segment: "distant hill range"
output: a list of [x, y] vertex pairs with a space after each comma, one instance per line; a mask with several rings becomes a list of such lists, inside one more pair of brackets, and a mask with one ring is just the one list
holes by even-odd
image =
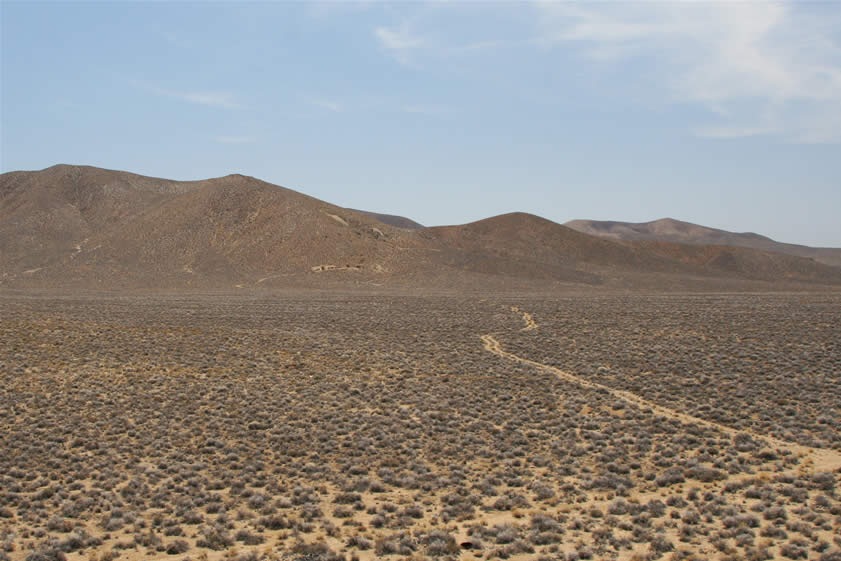
[[609, 239], [628, 241], [658, 241], [697, 245], [723, 245], [749, 248], [809, 258], [825, 264], [841, 267], [841, 248], [819, 248], [779, 242], [755, 233], [738, 233], [712, 228], [668, 218], [648, 222], [638, 223], [611, 221], [573, 220], [565, 223], [565, 225], [580, 232]]
[[175, 181], [85, 166], [59, 165], [40, 171], [19, 171], [0, 175], [0, 290], [175, 290], [182, 289], [215, 290], [291, 287], [340, 288], [367, 286], [420, 289], [519, 290], [539, 291], [562, 288], [738, 290], [841, 287], [841, 270], [807, 258], [740, 247], [679, 244], [661, 241], [617, 241], [587, 234], [533, 215], [516, 212], [458, 226], [424, 227], [407, 219], [343, 208], [251, 177], [236, 175], [197, 181]]
[[408, 218], [401, 216], [377, 213], [369, 211], [351, 209], [347, 209], [349, 210], [367, 215], [381, 222], [395, 227], [407, 229], [417, 229], [424, 228], [423, 225]]

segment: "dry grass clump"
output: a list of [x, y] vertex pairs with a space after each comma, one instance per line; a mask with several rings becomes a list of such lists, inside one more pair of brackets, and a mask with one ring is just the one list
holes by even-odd
[[[835, 448], [837, 393], [837, 297], [620, 298], [522, 299], [514, 303], [531, 314], [540, 327], [523, 332], [509, 301], [460, 297], [318, 295], [309, 293], [269, 297], [3, 298], [0, 325], [0, 553], [12, 560], [206, 559], [210, 560], [531, 559], [731, 559], [800, 558], [830, 560], [838, 556], [841, 513], [838, 472], [821, 469], [813, 459], [762, 435]], [[528, 364], [503, 359], [485, 350], [479, 335], [494, 333], [508, 352], [570, 371], [739, 430], [735, 432], [668, 416], [599, 388], [585, 387]]]

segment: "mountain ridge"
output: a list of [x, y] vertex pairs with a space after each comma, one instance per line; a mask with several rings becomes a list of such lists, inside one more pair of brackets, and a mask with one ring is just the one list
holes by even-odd
[[639, 223], [615, 221], [601, 221], [580, 219], [568, 221], [564, 225], [583, 233], [620, 241], [661, 241], [695, 245], [723, 245], [755, 249], [814, 259], [819, 262], [841, 268], [841, 248], [813, 247], [776, 241], [766, 236], [752, 232], [733, 232], [669, 218], [663, 218], [657, 220]]
[[348, 208], [348, 210], [361, 213], [370, 216], [383, 223], [396, 227], [407, 229], [420, 229], [425, 227], [424, 225], [404, 216], [380, 213], [352, 208]]
[[841, 286], [841, 271], [802, 258], [732, 247], [695, 247], [663, 242], [614, 241], [588, 235], [529, 213], [513, 212], [462, 225], [412, 228], [397, 227], [377, 219], [377, 214], [343, 208], [296, 191], [241, 174], [194, 181], [176, 181], [87, 166], [56, 165], [41, 171], [0, 174], [0, 288], [185, 289], [371, 286], [403, 288], [538, 289], [567, 286], [594, 286], [618, 288], [707, 286], [737, 287], [824, 286]]

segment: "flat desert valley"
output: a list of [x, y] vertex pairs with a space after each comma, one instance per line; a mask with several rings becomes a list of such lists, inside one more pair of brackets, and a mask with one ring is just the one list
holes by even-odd
[[521, 560], [841, 559], [841, 297], [839, 293], [694, 294], [414, 295], [404, 292], [279, 291], [247, 294], [65, 295], [5, 292], [0, 300], [0, 559], [13, 561], [202, 560], [510, 559]]
[[0, 0], [0, 561], [841, 561], [841, 0], [572, 1], [308, 0]]

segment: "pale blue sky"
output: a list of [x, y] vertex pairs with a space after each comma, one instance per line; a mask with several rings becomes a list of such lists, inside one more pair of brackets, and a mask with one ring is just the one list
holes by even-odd
[[57, 163], [87, 164], [176, 179], [198, 179], [242, 172], [340, 205], [405, 215], [428, 225], [466, 222], [513, 210], [532, 212], [559, 222], [579, 218], [645, 221], [667, 216], [729, 230], [754, 231], [788, 242], [841, 247], [841, 3], [771, 2], [402, 2], [26, 3], [2, 2], [1, 171], [44, 168]]

